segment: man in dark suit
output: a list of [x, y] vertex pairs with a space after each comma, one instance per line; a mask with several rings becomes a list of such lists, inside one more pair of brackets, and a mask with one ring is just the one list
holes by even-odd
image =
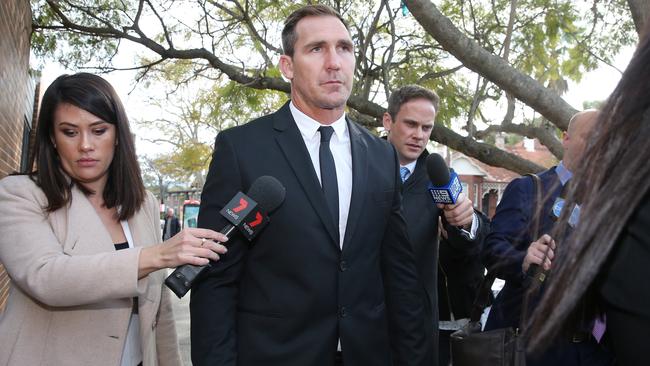
[[[409, 238], [416, 256], [419, 275], [424, 285], [428, 300], [427, 323], [433, 334], [434, 354], [438, 355], [435, 364], [449, 365], [449, 334], [467, 321], [477, 289], [485, 272], [479, 256], [482, 241], [489, 228], [487, 218], [478, 211], [474, 211], [472, 203], [462, 192], [459, 198], [459, 202], [453, 205], [435, 205], [428, 192], [429, 178], [426, 169], [426, 159], [429, 154], [426, 150], [439, 106], [439, 96], [433, 92], [417, 85], [408, 85], [394, 91], [389, 98], [387, 111], [383, 117], [383, 124], [388, 133], [387, 138], [397, 151], [401, 175], [404, 182], [402, 191], [404, 216], [407, 223]], [[438, 246], [439, 229], [443, 230], [443, 239]], [[439, 314], [442, 320], [439, 325]]]
[[170, 207], [167, 210], [162, 233], [163, 240], [167, 240], [175, 235], [181, 230], [180, 223], [178, 219], [174, 214], [174, 209]]
[[430, 365], [434, 356], [424, 324], [424, 294], [420, 285], [401, 210], [400, 182], [396, 152], [388, 145], [345, 117], [344, 108], [351, 91], [355, 60], [353, 43], [346, 25], [338, 13], [326, 6], [314, 5], [301, 8], [288, 16], [282, 35], [284, 52], [280, 60], [280, 70], [291, 83], [291, 101], [275, 113], [220, 133], [215, 141], [215, 150], [202, 196], [198, 227], [221, 229], [226, 223], [218, 212], [238, 190], [245, 192], [256, 178], [265, 175], [275, 176], [286, 188], [286, 200], [272, 215], [270, 223], [251, 245], [237, 237], [228, 242], [228, 251], [191, 290], [191, 320], [192, 361], [194, 365], [274, 365], [291, 366], [344, 364], [348, 366]]
[[[491, 231], [487, 238], [482, 252], [483, 262], [489, 270], [496, 272], [497, 277], [506, 280], [505, 284], [493, 303], [485, 328], [487, 330], [509, 327], [519, 328], [523, 301], [527, 286], [527, 272], [531, 264], [542, 265], [544, 270], [550, 270], [554, 256], [555, 242], [550, 236], [555, 221], [553, 207], [564, 186], [569, 180], [582, 156], [589, 132], [595, 125], [598, 113], [594, 110], [587, 110], [573, 116], [562, 141], [564, 152], [563, 160], [557, 165], [539, 174], [543, 198], [540, 216], [540, 237], [534, 237], [533, 228], [536, 208], [534, 183], [532, 178], [528, 176], [513, 180], [506, 188], [492, 220]], [[608, 365], [610, 360], [591, 336], [589, 329], [576, 329], [576, 334], [563, 336], [541, 356], [537, 358], [527, 357], [527, 366], [544, 365], [565, 366], [580, 365]], [[544, 262], [545, 254], [548, 250], [548, 255]], [[534, 305], [530, 311], [534, 311]]]

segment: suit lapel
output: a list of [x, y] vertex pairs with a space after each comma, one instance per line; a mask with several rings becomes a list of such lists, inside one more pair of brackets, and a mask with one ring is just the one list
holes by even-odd
[[415, 167], [414, 171], [411, 173], [403, 184], [404, 187], [403, 190], [407, 189], [414, 185], [418, 184], [419, 185], [422, 180], [428, 180], [428, 175], [426, 171], [426, 157], [429, 155], [425, 148], [422, 154], [418, 158]]
[[154, 244], [152, 238], [156, 238], [155, 234], [152, 234], [150, 229], [151, 225], [147, 223], [148, 217], [143, 214], [143, 210], [147, 208], [147, 200], [145, 202], [139, 211], [132, 217], [128, 221], [129, 230], [133, 241], [133, 246], [137, 247]]
[[99, 216], [90, 203], [87, 197], [75, 185], [72, 189], [72, 197], [69, 210], [68, 232], [75, 236], [77, 241], [73, 249], [76, 253], [85, 254], [114, 251], [115, 248], [109, 233], [103, 224]]
[[345, 236], [344, 240], [343, 251], [350, 245], [352, 236], [360, 214], [361, 214], [364, 201], [366, 194], [366, 187], [368, 175], [368, 157], [367, 152], [368, 148], [366, 143], [362, 138], [362, 133], [356, 124], [348, 120], [347, 122], [351, 145], [352, 163], [352, 191]]
[[288, 161], [295, 175], [305, 192], [308, 199], [322, 221], [334, 243], [338, 247], [339, 240], [338, 231], [330, 214], [317, 176], [304, 142], [299, 130], [296, 125], [289, 108], [289, 103], [286, 103], [274, 116], [274, 129], [278, 132], [276, 135], [276, 140], [287, 161]]

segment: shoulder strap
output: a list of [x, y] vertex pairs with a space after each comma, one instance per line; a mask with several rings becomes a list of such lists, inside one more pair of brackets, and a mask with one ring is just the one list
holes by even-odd
[[533, 179], [534, 193], [535, 200], [532, 205], [533, 209], [531, 215], [531, 219], [533, 220], [532, 233], [532, 237], [535, 241], [540, 235], [540, 221], [542, 213], [543, 208], [542, 195], [542, 187], [541, 178], [536, 174], [527, 174], [524, 176], [529, 176]]
[[[543, 266], [537, 266], [537, 269], [534, 273], [531, 278], [526, 280], [525, 282], [527, 289], [526, 293], [524, 294], [521, 312], [520, 325], [520, 329], [524, 329], [527, 324], [530, 302], [532, 298], [538, 294], [546, 277], [546, 272], [543, 268]], [[543, 209], [542, 190], [541, 178], [535, 174], [525, 174], [532, 178], [534, 183], [535, 199], [533, 206], [532, 218], [533, 222], [532, 229], [532, 240], [537, 240], [541, 234], [541, 225], [540, 223]]]

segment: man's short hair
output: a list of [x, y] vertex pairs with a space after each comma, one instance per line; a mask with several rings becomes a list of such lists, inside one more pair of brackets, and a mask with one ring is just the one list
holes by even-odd
[[414, 99], [425, 99], [431, 102], [437, 114], [438, 111], [440, 99], [436, 93], [432, 91], [417, 85], [406, 85], [392, 92], [388, 100], [388, 106], [387, 111], [394, 121], [402, 105]]
[[341, 15], [337, 11], [330, 7], [325, 5], [307, 5], [296, 10], [287, 17], [282, 33], [282, 41], [283, 53], [288, 56], [293, 57], [295, 44], [298, 36], [295, 29], [299, 21], [305, 17], [314, 16], [332, 16], [339, 19], [349, 32], [349, 27]]

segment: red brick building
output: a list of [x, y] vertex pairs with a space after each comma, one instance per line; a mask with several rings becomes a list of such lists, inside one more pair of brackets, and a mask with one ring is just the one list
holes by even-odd
[[[30, 2], [25, 0], [1, 0], [0, 5], [0, 174], [0, 179], [13, 172], [28, 170], [30, 140], [32, 136], [34, 109], [35, 83], [29, 69], [31, 22], [31, 15]], [[4, 306], [10, 285], [8, 277], [0, 263], [0, 311]], [[5, 215], [11, 213], [1, 212]]]
[[[457, 152], [452, 152], [449, 159], [450, 165], [457, 173], [463, 184], [463, 189], [474, 204], [475, 208], [479, 209], [491, 218], [494, 214], [496, 207], [502, 196], [505, 188], [510, 181], [521, 175], [503, 168], [493, 167]], [[547, 148], [536, 140], [525, 140], [512, 146], [501, 146], [501, 148], [521, 157], [525, 159], [530, 160], [546, 168], [556, 165], [558, 161]]]

